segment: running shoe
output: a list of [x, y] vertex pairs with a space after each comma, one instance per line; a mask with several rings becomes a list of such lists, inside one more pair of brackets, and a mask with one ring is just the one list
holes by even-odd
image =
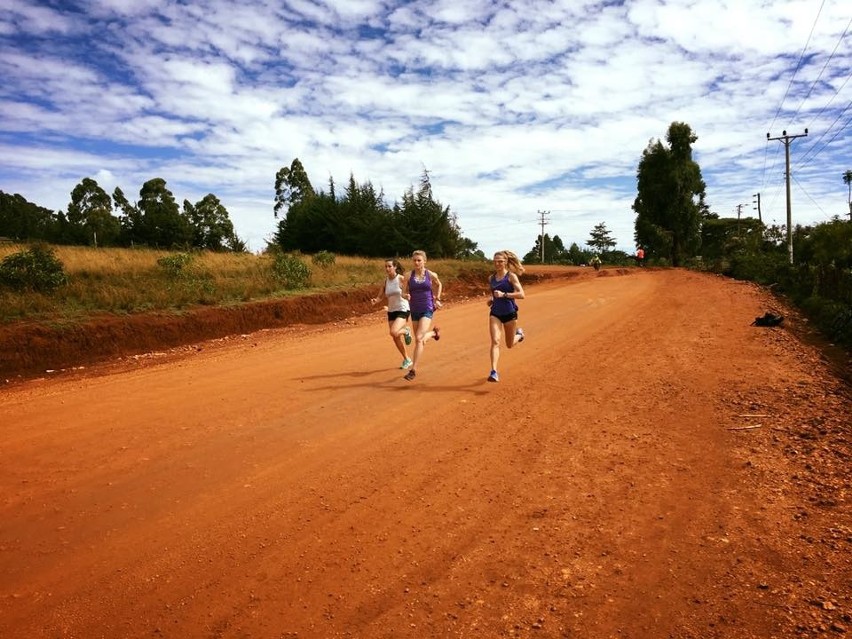
[[491, 370], [491, 371], [488, 378], [487, 379], [488, 382], [499, 382], [499, 376], [496, 370]]
[[[410, 328], [406, 326], [404, 336], [404, 341], [406, 345], [410, 345], [412, 341], [411, 333], [410, 332]], [[402, 367], [405, 368], [407, 367]]]
[[515, 343], [519, 343], [523, 342], [525, 338], [525, 334], [523, 329], [519, 327], [516, 331], [516, 336]]
[[433, 329], [434, 335], [434, 340], [437, 341], [440, 339], [440, 335], [439, 330], [440, 330], [436, 325]]
[[403, 361], [400, 367], [400, 369], [407, 369], [412, 365], [412, 361], [411, 359], [406, 357]]
[[414, 369], [410, 369], [406, 375], [404, 377], [405, 380], [410, 381], [414, 380], [416, 375], [416, 373]]

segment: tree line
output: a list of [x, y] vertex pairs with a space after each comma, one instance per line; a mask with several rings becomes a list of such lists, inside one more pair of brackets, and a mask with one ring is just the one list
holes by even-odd
[[242, 252], [248, 249], [236, 233], [227, 210], [215, 195], [209, 194], [194, 204], [185, 199], [181, 208], [163, 178], [155, 178], [143, 183], [136, 202], [131, 202], [118, 186], [111, 196], [93, 179], [86, 177], [72, 190], [66, 211], [53, 211], [28, 201], [22, 195], [0, 192], [0, 236], [19, 241], [40, 241], [62, 245], [82, 245], [119, 247], [142, 246], [167, 249], [199, 249]]
[[484, 259], [484, 254], [477, 247], [477, 243], [463, 236], [455, 214], [435, 198], [428, 172], [424, 171], [417, 189], [411, 185], [391, 207], [386, 203], [383, 191], [375, 188], [371, 182], [358, 183], [351, 174], [342, 194], [338, 194], [334, 179], [330, 178], [327, 190], [315, 190], [300, 159], [295, 159], [276, 173], [274, 215], [279, 218], [272, 242], [282, 250], [315, 253], [322, 251], [350, 255], [381, 257], [409, 255], [416, 249], [424, 250], [431, 258]]

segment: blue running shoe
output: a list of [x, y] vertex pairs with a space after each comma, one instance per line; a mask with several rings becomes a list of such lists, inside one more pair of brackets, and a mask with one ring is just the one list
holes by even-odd
[[409, 327], [406, 326], [404, 336], [404, 341], [406, 345], [410, 345], [412, 341], [411, 333]]
[[499, 376], [496, 370], [491, 370], [491, 371], [487, 380], [489, 382], [499, 382]]
[[400, 369], [407, 369], [412, 365], [412, 361], [411, 359], [406, 357], [403, 361], [400, 367]]
[[523, 342], [525, 338], [525, 334], [523, 329], [519, 327], [516, 331], [516, 336], [515, 343], [519, 343]]

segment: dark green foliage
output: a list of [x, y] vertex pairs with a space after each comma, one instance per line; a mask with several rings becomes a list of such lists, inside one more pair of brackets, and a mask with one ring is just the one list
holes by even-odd
[[66, 243], [62, 237], [62, 226], [65, 221], [64, 217], [48, 209], [27, 201], [24, 197], [18, 194], [7, 194], [0, 190], [0, 237], [4, 237], [19, 241], [42, 241], [56, 243]]
[[590, 234], [590, 239], [585, 242], [596, 254], [603, 256], [616, 245], [616, 241], [611, 237], [611, 233], [606, 227], [605, 222], [601, 222], [594, 227]]
[[98, 184], [95, 180], [87, 177], [82, 180], [74, 189], [71, 194], [71, 199], [67, 211], [67, 220], [69, 228], [68, 239], [74, 244], [100, 246], [112, 246], [118, 244], [121, 228], [119, 219], [113, 215], [113, 203], [110, 197]]
[[[556, 235], [551, 238], [549, 234], [537, 237], [533, 248], [522, 257], [522, 262], [526, 264], [534, 264], [538, 263], [572, 265], [589, 264], [594, 254], [592, 250], [581, 249], [575, 242], [566, 250], [560, 237]], [[544, 244], [544, 262], [541, 254], [542, 240]]]
[[192, 242], [192, 230], [190, 222], [181, 213], [172, 193], [166, 186], [166, 181], [161, 178], [155, 178], [144, 183], [140, 191], [140, 198], [135, 208], [136, 214], [129, 219], [127, 228], [128, 236], [132, 243], [158, 248], [176, 248], [190, 246]]
[[283, 167], [277, 172], [275, 182], [275, 195], [274, 214], [277, 219], [281, 213], [286, 214], [290, 208], [314, 196], [315, 192], [304, 168], [299, 159], [295, 158], [291, 163], [290, 167]]
[[471, 257], [476, 255], [476, 243], [461, 237], [455, 216], [439, 202], [434, 199], [428, 173], [424, 172], [419, 189], [410, 188], [402, 197], [402, 201], [390, 208], [385, 204], [383, 192], [377, 191], [369, 181], [359, 185], [351, 175], [343, 197], [335, 196], [334, 182], [330, 180], [328, 193], [314, 191], [305, 175], [300, 180], [305, 183], [295, 191], [292, 184], [294, 169], [283, 168], [276, 177], [276, 216], [286, 209], [286, 215], [279, 221], [273, 243], [284, 251], [299, 251], [311, 254], [324, 251], [341, 254], [381, 257], [388, 255], [407, 255], [418, 248], [433, 258]]
[[49, 293], [67, 283], [67, 277], [63, 264], [56, 257], [54, 251], [46, 245], [36, 244], [26, 250], [11, 254], [5, 257], [0, 264], [0, 285], [19, 291], [30, 291], [44, 293]]
[[276, 252], [274, 256], [274, 262], [272, 268], [273, 277], [286, 289], [290, 290], [306, 288], [310, 283], [311, 273], [310, 269], [298, 256], [287, 253]]
[[183, 214], [189, 224], [192, 236], [192, 248], [215, 251], [227, 251], [240, 252], [245, 250], [245, 246], [237, 236], [227, 210], [217, 197], [211, 193], [207, 195], [194, 205], [185, 199], [183, 205]]
[[700, 244], [700, 234], [701, 222], [708, 212], [705, 202], [705, 186], [699, 165], [692, 159], [692, 145], [698, 138], [686, 123], [674, 122], [670, 125], [666, 138], [670, 146], [666, 146], [660, 141], [651, 141], [643, 153], [637, 171], [637, 196], [632, 207], [637, 214], [635, 229], [635, 242], [646, 250], [646, 259], [668, 258], [674, 266], [679, 266], [687, 259], [697, 254]]

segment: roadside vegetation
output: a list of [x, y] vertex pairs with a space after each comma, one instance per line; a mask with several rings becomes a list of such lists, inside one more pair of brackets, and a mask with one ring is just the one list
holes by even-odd
[[[201, 305], [232, 305], [303, 294], [341, 290], [369, 285], [380, 286], [384, 275], [381, 259], [341, 256], [325, 251], [310, 255], [272, 251], [262, 254], [203, 251], [186, 252], [145, 249], [99, 248], [37, 244], [2, 244], [0, 248], [0, 323], [6, 324], [25, 320], [50, 321], [69, 321], [100, 313], [177, 312]], [[430, 260], [429, 265], [449, 281], [465, 273], [483, 272], [482, 281], [487, 278], [489, 262], [449, 260]]]

